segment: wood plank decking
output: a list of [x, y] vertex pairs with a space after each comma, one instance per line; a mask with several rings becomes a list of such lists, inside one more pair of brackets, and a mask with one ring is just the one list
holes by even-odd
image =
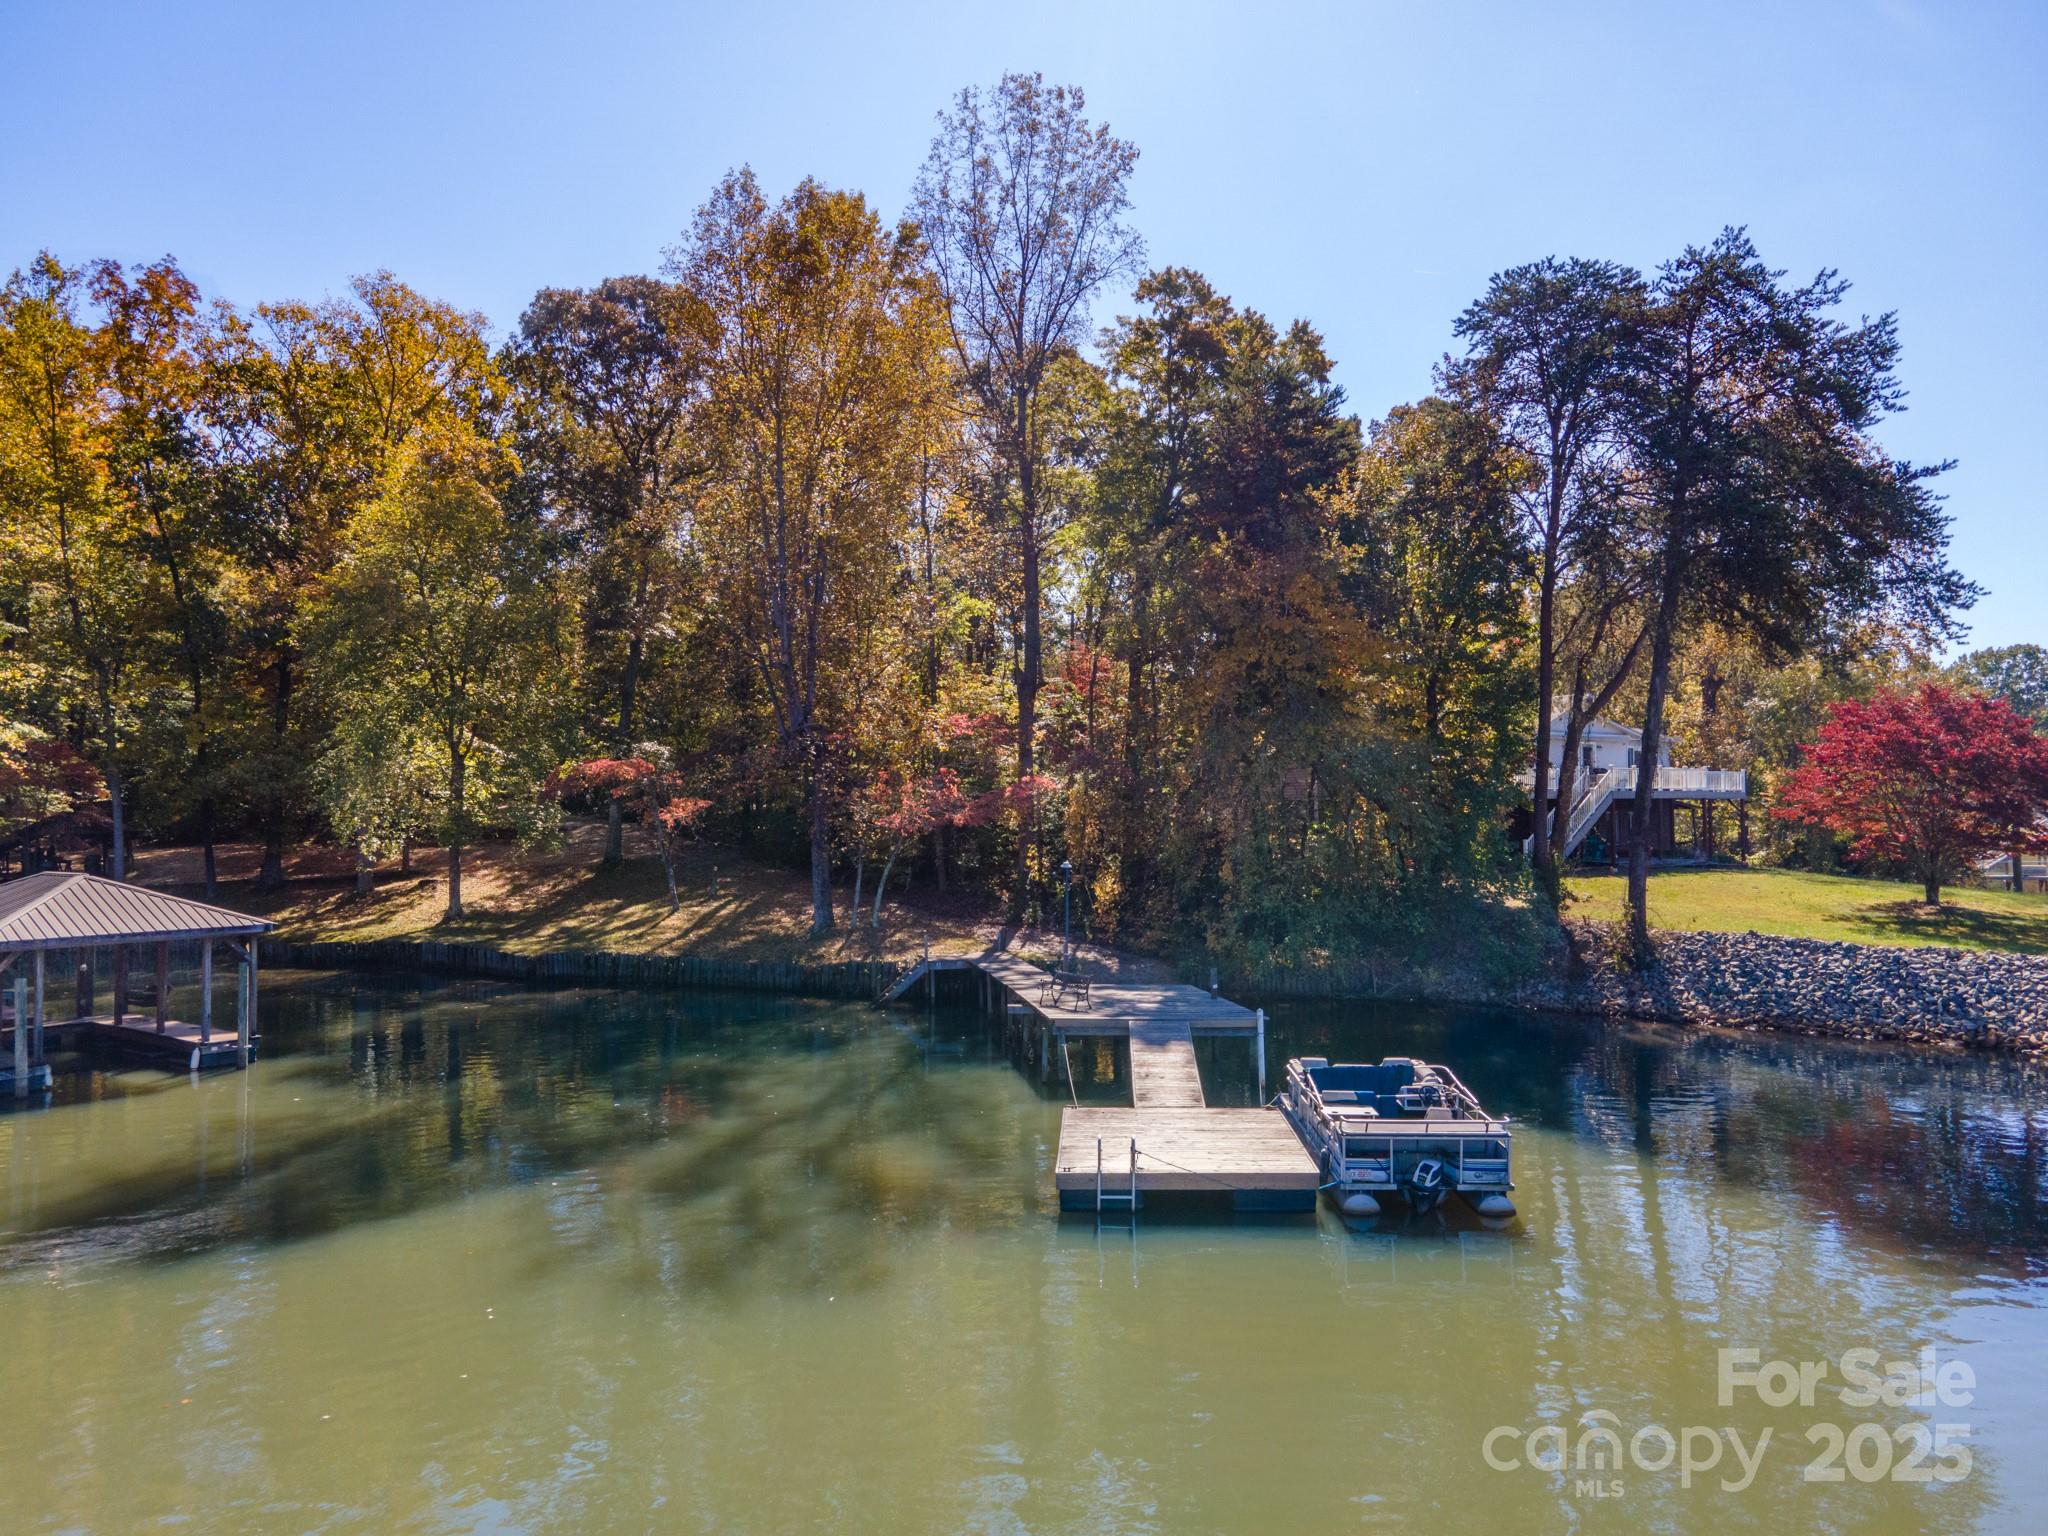
[[1096, 1211], [1099, 1187], [1105, 1204], [1122, 1210], [1132, 1193], [1208, 1194], [1228, 1196], [1237, 1209], [1249, 1211], [1312, 1210], [1320, 1182], [1319, 1168], [1283, 1115], [1271, 1108], [1208, 1108], [1193, 1045], [1196, 1033], [1248, 1036], [1257, 1060], [1257, 1076], [1263, 1097], [1264, 1014], [1190, 985], [1093, 981], [1088, 1007], [1052, 1002], [1046, 970], [1009, 954], [926, 959], [884, 994], [884, 1002], [909, 996], [917, 985], [944, 971], [978, 971], [985, 1005], [1026, 1028], [1026, 1056], [1036, 1053], [1041, 1077], [1050, 1077], [1054, 1043], [1073, 1037], [1102, 1036], [1127, 1039], [1133, 1104], [1129, 1108], [1073, 1106], [1063, 1109], [1054, 1180], [1063, 1210]]
[[1129, 1035], [1130, 1075], [1134, 1107], [1142, 1109], [1204, 1108], [1206, 1104], [1189, 1028], [1185, 1023], [1145, 1023], [1132, 1027]]
[[1067, 1108], [1063, 1113], [1054, 1177], [1064, 1209], [1094, 1210], [1098, 1137], [1101, 1143], [1105, 1189], [1128, 1190], [1131, 1149], [1135, 1142], [1140, 1196], [1147, 1192], [1227, 1194], [1240, 1209], [1310, 1209], [1320, 1182], [1318, 1167], [1278, 1110], [1254, 1109]]
[[[153, 1065], [173, 1070], [191, 1070], [195, 1051], [199, 1071], [240, 1065], [240, 1039], [233, 1028], [213, 1027], [202, 1044], [200, 1024], [169, 1018], [159, 1033], [153, 1016], [130, 1013], [117, 1022], [111, 1015], [48, 1022], [45, 1030], [54, 1041], [69, 1043], [86, 1037]], [[261, 1036], [251, 1037], [249, 1059], [255, 1059]]]

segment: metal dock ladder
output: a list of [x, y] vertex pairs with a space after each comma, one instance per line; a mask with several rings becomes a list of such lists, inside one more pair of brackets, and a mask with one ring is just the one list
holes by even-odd
[[1137, 1150], [1134, 1138], [1128, 1141], [1128, 1188], [1121, 1191], [1105, 1188], [1104, 1151], [1104, 1138], [1096, 1137], [1097, 1158], [1095, 1184], [1096, 1215], [1099, 1223], [1105, 1210], [1114, 1206], [1122, 1206], [1127, 1212], [1130, 1223], [1134, 1226], [1138, 1204]]

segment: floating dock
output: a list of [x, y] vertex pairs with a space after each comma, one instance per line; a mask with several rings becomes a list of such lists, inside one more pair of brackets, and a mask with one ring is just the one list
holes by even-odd
[[1039, 966], [1000, 952], [976, 957], [927, 958], [883, 994], [885, 1003], [909, 998], [921, 983], [934, 991], [938, 973], [965, 971], [976, 974], [983, 1006], [1019, 1029], [1026, 1060], [1035, 1054], [1042, 1079], [1051, 1079], [1053, 1052], [1074, 1037], [1118, 1037], [1128, 1042], [1133, 1103], [1128, 1107], [1070, 1107], [1063, 1110], [1054, 1177], [1063, 1210], [1074, 1211], [1137, 1210], [1148, 1192], [1224, 1196], [1239, 1211], [1312, 1211], [1321, 1180], [1317, 1165], [1285, 1117], [1275, 1108], [1215, 1108], [1207, 1107], [1194, 1050], [1196, 1034], [1246, 1037], [1251, 1047], [1260, 1093], [1264, 1097], [1264, 1014], [1190, 985], [1090, 981], [1084, 993]]
[[152, 1016], [129, 1014], [118, 1020], [109, 1015], [50, 1021], [45, 1028], [52, 1042], [71, 1049], [87, 1045], [168, 1070], [209, 1070], [243, 1065], [256, 1059], [261, 1036], [250, 1035], [246, 1057], [243, 1052], [239, 1033], [167, 1017], [160, 1026]]

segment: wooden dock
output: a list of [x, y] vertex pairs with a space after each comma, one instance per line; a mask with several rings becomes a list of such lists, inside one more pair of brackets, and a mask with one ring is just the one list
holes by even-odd
[[1133, 1104], [1128, 1108], [1071, 1106], [1063, 1110], [1054, 1178], [1063, 1209], [1083, 1211], [1140, 1208], [1146, 1193], [1223, 1195], [1242, 1211], [1311, 1211], [1320, 1182], [1319, 1169], [1283, 1115], [1271, 1108], [1208, 1108], [1193, 1045], [1196, 1034], [1248, 1037], [1260, 1093], [1264, 1097], [1264, 1014], [1193, 986], [1093, 980], [1085, 1004], [1069, 993], [1055, 995], [1050, 972], [1012, 955], [997, 953], [974, 957], [933, 957], [915, 966], [883, 994], [884, 1003], [909, 998], [921, 983], [935, 996], [937, 976], [947, 972], [973, 972], [983, 1006], [1020, 1030], [1023, 1056], [1036, 1059], [1042, 1081], [1053, 1078], [1053, 1053], [1072, 1037], [1116, 1037], [1127, 1040]]
[[109, 1015], [48, 1022], [46, 1031], [54, 1044], [73, 1048], [83, 1045], [106, 1048], [122, 1056], [168, 1070], [210, 1070], [243, 1065], [256, 1058], [261, 1036], [251, 1036], [247, 1057], [242, 1056], [240, 1036], [232, 1029], [211, 1028], [169, 1017], [160, 1029], [152, 1016], [131, 1013], [118, 1020]]

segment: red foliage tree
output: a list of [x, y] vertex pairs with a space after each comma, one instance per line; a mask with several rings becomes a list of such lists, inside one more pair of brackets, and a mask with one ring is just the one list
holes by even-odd
[[679, 836], [712, 804], [708, 799], [684, 794], [681, 776], [658, 748], [643, 745], [642, 754], [623, 758], [598, 758], [575, 764], [558, 773], [553, 787], [559, 795], [603, 796], [634, 816], [653, 834], [663, 866], [672, 914], [680, 907], [675, 858]]
[[1836, 703], [1798, 768], [1785, 783], [1773, 814], [1782, 820], [1824, 826], [1850, 839], [1855, 857], [1899, 864], [1923, 884], [1928, 904], [1939, 904], [1941, 889], [1981, 854], [2048, 847], [2048, 739], [2003, 699], [1930, 682], [1910, 691], [1892, 691]]

